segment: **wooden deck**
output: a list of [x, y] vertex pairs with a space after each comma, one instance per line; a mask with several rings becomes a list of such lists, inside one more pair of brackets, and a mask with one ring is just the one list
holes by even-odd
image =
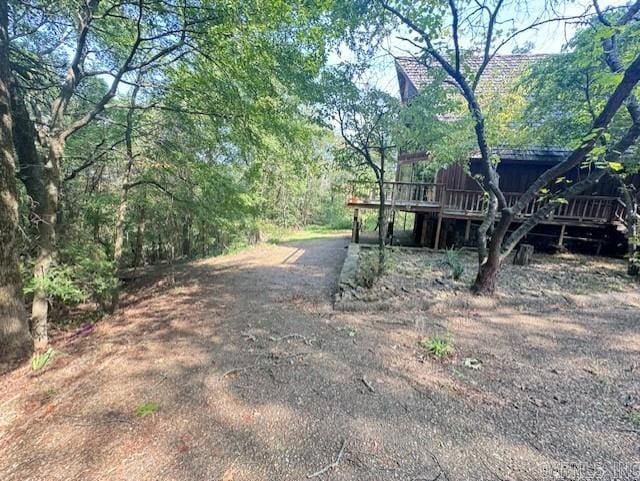
[[[482, 219], [486, 206], [487, 199], [483, 192], [479, 191], [447, 189], [444, 184], [401, 182], [388, 182], [384, 184], [385, 194], [385, 205], [394, 210], [419, 213], [430, 212], [438, 213], [442, 218], [476, 220]], [[543, 222], [548, 224], [588, 226], [625, 225], [625, 207], [619, 198], [603, 196], [576, 196], [557, 206]], [[347, 205], [354, 208], [377, 209], [380, 203], [377, 189], [370, 189], [364, 196], [350, 195]], [[549, 201], [543, 199], [535, 199], [515, 219], [522, 221], [533, 214]], [[511, 207], [518, 199], [521, 193], [505, 193], [507, 201]]]

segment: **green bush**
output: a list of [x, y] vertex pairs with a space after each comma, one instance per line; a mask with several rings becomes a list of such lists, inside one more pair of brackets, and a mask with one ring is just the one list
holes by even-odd
[[60, 253], [60, 262], [49, 269], [46, 276], [39, 278], [32, 277], [32, 267], [26, 271], [25, 290], [26, 295], [32, 294], [37, 290], [42, 289], [50, 300], [62, 304], [67, 307], [91, 299], [98, 303], [102, 308], [106, 308], [118, 286], [118, 282], [115, 265], [109, 258], [102, 247], [91, 242], [81, 243], [68, 244]]
[[30, 295], [40, 290], [44, 291], [48, 298], [66, 303], [70, 303], [74, 304], [86, 300], [86, 294], [75, 284], [74, 279], [73, 268], [69, 266], [54, 266], [50, 268], [45, 276], [36, 278], [32, 276], [25, 282], [24, 293]]

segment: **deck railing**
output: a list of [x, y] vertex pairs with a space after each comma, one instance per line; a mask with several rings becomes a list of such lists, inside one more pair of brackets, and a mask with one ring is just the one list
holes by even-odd
[[[401, 208], [415, 208], [438, 209], [450, 214], [470, 216], [480, 216], [486, 208], [487, 198], [483, 192], [470, 190], [448, 189], [444, 184], [404, 182], [386, 182], [384, 185], [386, 205]], [[624, 223], [625, 215], [624, 205], [617, 197], [599, 196], [576, 196], [557, 206], [549, 215], [550, 219], [584, 222], [608, 223], [615, 222]], [[352, 195], [348, 204], [355, 205], [364, 204], [373, 205], [379, 203], [379, 193], [376, 185], [363, 197]], [[527, 217], [533, 214], [549, 201], [545, 199], [534, 199], [520, 212], [519, 217]], [[522, 193], [505, 193], [507, 204], [513, 207]]]

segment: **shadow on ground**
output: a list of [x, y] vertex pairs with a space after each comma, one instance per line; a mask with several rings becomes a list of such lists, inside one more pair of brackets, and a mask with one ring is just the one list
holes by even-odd
[[[418, 311], [361, 314], [334, 312], [330, 303], [347, 242], [342, 237], [261, 247], [233, 256], [208, 260], [177, 267], [174, 273], [131, 289], [119, 314], [101, 324], [90, 336], [57, 345], [60, 352], [48, 370], [36, 376], [23, 369], [0, 380], [0, 472], [3, 480], [301, 480], [334, 462], [344, 442], [344, 454], [336, 468], [319, 475], [316, 479], [357, 480], [573, 479], [578, 469], [604, 469], [601, 479], [636, 479], [639, 461], [638, 434], [625, 418], [629, 402], [639, 402], [637, 311], [618, 306], [541, 312], [526, 312], [513, 305], [490, 309], [464, 306], [444, 312]], [[455, 334], [457, 355], [442, 363], [424, 355], [417, 343], [424, 336], [446, 330]], [[157, 402], [158, 411], [142, 418], [134, 413], [138, 405]], [[476, 371], [463, 366], [465, 356], [481, 359], [484, 367]]]

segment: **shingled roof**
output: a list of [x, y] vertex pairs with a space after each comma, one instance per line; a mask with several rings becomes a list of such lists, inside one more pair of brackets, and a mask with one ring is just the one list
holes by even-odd
[[[512, 54], [510, 55], [496, 55], [489, 63], [481, 78], [476, 91], [480, 96], [506, 93], [516, 80], [532, 63], [549, 56], [545, 54]], [[403, 74], [417, 91], [432, 81], [433, 76], [430, 72], [434, 69], [441, 68], [430, 61], [426, 62], [416, 57], [397, 57], [396, 62], [396, 68], [399, 75]], [[482, 60], [481, 56], [473, 56], [465, 60], [465, 65], [472, 73], [477, 70]]]

